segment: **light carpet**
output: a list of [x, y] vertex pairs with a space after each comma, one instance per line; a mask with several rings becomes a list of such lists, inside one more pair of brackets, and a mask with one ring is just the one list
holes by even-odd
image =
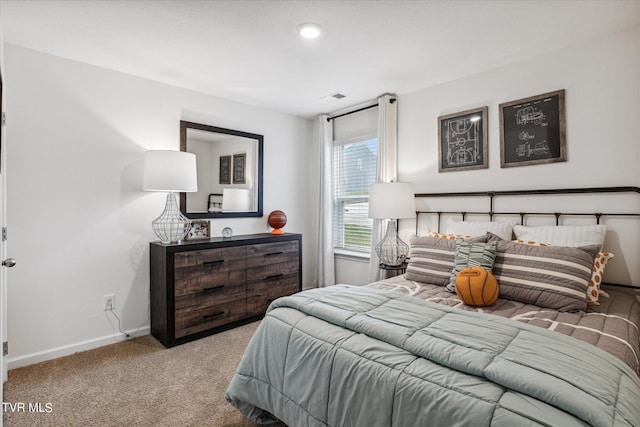
[[[182, 345], [167, 349], [151, 336], [146, 336], [9, 371], [8, 380], [4, 385], [4, 402], [14, 405], [12, 411], [5, 403], [4, 426], [207, 426], [234, 427], [257, 426], [245, 418], [224, 399], [224, 393], [246, 347], [259, 321]], [[24, 410], [20, 410], [20, 403], [24, 404]]]

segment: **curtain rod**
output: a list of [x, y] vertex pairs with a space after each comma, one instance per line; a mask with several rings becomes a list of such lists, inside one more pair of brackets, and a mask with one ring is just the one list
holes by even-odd
[[[329, 122], [334, 119], [348, 115], [362, 111], [372, 108], [376, 107], [379, 105], [377, 103], [372, 105], [361, 108], [348, 112], [334, 116], [330, 117], [327, 117], [327, 122]], [[396, 100], [396, 98], [391, 98], [389, 103], [394, 103]]]

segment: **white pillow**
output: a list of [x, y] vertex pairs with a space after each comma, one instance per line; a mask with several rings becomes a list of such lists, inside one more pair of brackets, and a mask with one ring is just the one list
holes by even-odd
[[459, 234], [473, 236], [485, 235], [488, 231], [498, 236], [504, 240], [512, 240], [512, 231], [515, 223], [511, 222], [484, 222], [464, 221], [460, 221], [449, 218], [446, 222], [446, 234]]
[[592, 225], [578, 226], [541, 226], [531, 227], [516, 225], [513, 230], [517, 239], [525, 241], [531, 241], [542, 242], [550, 245], [572, 247], [585, 246], [597, 244], [602, 249], [606, 234], [607, 225], [597, 224]]

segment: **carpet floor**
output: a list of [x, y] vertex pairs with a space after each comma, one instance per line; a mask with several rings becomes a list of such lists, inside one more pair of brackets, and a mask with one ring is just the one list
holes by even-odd
[[[13, 411], [5, 405], [4, 426], [207, 426], [234, 427], [257, 426], [245, 418], [224, 399], [224, 393], [246, 347], [259, 321], [182, 345], [167, 349], [150, 335], [9, 371], [8, 380], [4, 385], [4, 402], [13, 404]], [[20, 410], [20, 403], [24, 404], [24, 410]]]

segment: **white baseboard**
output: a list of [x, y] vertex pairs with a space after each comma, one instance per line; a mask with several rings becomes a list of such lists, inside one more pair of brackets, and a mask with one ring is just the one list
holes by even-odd
[[126, 333], [131, 338], [150, 334], [150, 327], [147, 326], [122, 333], [118, 333], [69, 345], [29, 354], [13, 358], [8, 357], [8, 368], [9, 370], [30, 365], [49, 360], [104, 346], [127, 340]]

